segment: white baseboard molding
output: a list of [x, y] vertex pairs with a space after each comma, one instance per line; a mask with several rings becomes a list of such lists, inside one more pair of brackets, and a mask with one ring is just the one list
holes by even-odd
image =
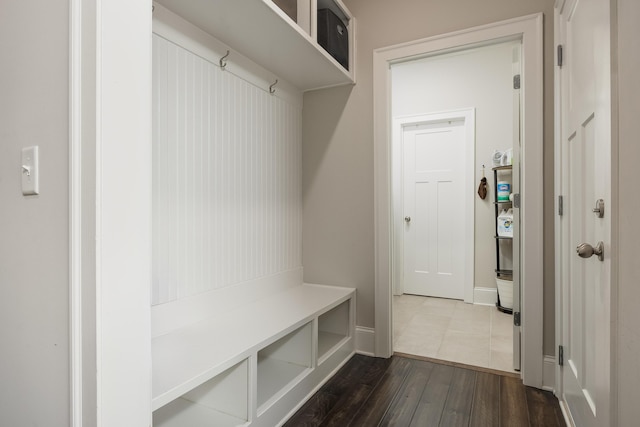
[[356, 326], [355, 338], [356, 346], [356, 353], [368, 356], [375, 356], [375, 329], [372, 328]]
[[497, 288], [475, 287], [474, 290], [473, 303], [479, 305], [486, 305], [495, 306], [497, 299]]
[[568, 427], [576, 427], [576, 426], [568, 410], [567, 410], [565, 402], [564, 402], [560, 399], [559, 403], [565, 422]]
[[555, 392], [555, 386], [556, 358], [553, 356], [545, 355], [543, 361], [543, 378], [542, 389], [548, 391]]

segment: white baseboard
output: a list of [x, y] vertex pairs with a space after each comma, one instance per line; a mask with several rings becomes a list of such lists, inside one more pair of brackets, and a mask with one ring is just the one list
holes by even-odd
[[570, 427], [576, 427], [575, 423], [572, 418], [567, 408], [565, 403], [561, 399], [559, 402], [561, 410], [562, 413], [565, 421], [565, 424]]
[[555, 392], [555, 384], [556, 358], [553, 356], [545, 355], [543, 361], [543, 378], [542, 389], [548, 391]]
[[375, 356], [375, 329], [372, 328], [356, 326], [355, 338], [356, 346], [356, 353], [368, 356]]
[[474, 290], [473, 303], [479, 305], [486, 305], [495, 306], [497, 299], [497, 288], [475, 287]]

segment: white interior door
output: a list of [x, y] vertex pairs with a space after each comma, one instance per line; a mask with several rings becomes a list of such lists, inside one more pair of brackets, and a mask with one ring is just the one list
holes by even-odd
[[468, 153], [474, 151], [472, 113], [468, 112], [466, 116], [459, 113], [450, 113], [431, 115], [419, 122], [405, 124], [402, 129], [403, 162], [404, 246], [404, 293], [458, 299], [465, 299], [465, 285], [471, 280], [473, 249], [473, 192], [469, 185], [468, 173], [473, 176], [472, 166], [467, 164]]
[[[567, 0], [559, 12], [560, 35], [564, 46], [564, 63], [560, 69], [562, 118], [561, 135], [563, 214], [560, 221], [561, 232], [562, 308], [563, 333], [560, 342], [563, 347], [562, 398], [576, 426], [610, 426], [610, 259], [609, 255], [610, 241], [610, 195], [611, 171], [610, 160], [611, 140], [610, 33], [608, 0]], [[604, 256], [579, 257], [576, 248], [583, 243], [596, 247], [599, 241], [603, 243]], [[604, 215], [593, 212], [598, 198], [604, 201]], [[583, 247], [583, 256], [589, 256], [589, 247]]]

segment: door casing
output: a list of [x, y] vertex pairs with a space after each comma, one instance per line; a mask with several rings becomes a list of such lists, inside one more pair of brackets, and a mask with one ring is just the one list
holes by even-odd
[[543, 142], [543, 48], [542, 13], [518, 18], [374, 50], [374, 165], [375, 219], [375, 356], [388, 357], [392, 355], [392, 335], [391, 314], [393, 238], [391, 210], [390, 150], [391, 142], [390, 65], [394, 62], [466, 48], [494, 43], [499, 40], [522, 40], [523, 57], [522, 90], [523, 99], [522, 140], [522, 167], [521, 196], [522, 246], [521, 259], [526, 260], [521, 267], [522, 275], [522, 321], [526, 326], [522, 332], [522, 360], [521, 375], [525, 385], [541, 388], [543, 380], [543, 209], [543, 194], [540, 180], [543, 170], [542, 152]]

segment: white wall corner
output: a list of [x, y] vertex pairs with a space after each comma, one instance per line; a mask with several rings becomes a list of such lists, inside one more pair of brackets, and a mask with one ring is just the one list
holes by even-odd
[[555, 378], [556, 364], [556, 360], [555, 356], [545, 355], [543, 361], [543, 378], [542, 389], [545, 390], [550, 391], [555, 393], [555, 388], [556, 383]]
[[368, 356], [375, 356], [375, 329], [372, 328], [356, 326], [355, 338], [356, 346], [356, 353]]
[[475, 287], [473, 293], [473, 304], [482, 305], [486, 305], [495, 306], [497, 299], [497, 288]]

